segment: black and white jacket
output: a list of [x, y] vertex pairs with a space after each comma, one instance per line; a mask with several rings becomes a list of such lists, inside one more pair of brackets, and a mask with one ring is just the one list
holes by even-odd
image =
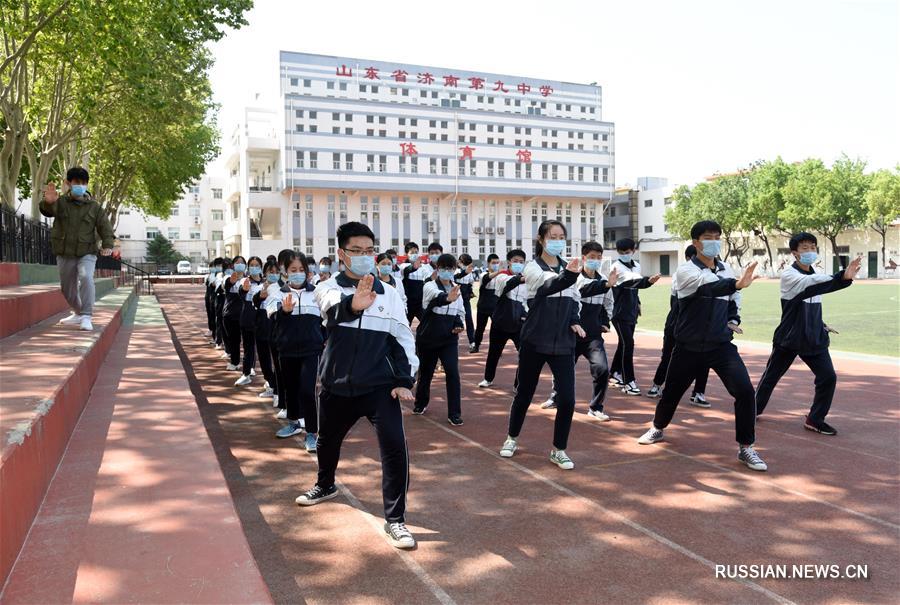
[[225, 297], [223, 309], [223, 317], [230, 320], [239, 321], [243, 305], [243, 300], [241, 287], [241, 283], [244, 277], [239, 278], [232, 284], [230, 278], [234, 275], [225, 277], [220, 287], [224, 293]]
[[796, 262], [782, 272], [780, 282], [782, 316], [773, 338], [774, 345], [801, 353], [820, 351], [829, 347], [830, 341], [822, 316], [821, 295], [844, 289], [852, 284], [852, 280], [843, 280], [843, 270], [831, 275], [818, 273], [811, 267], [809, 271], [803, 271]]
[[640, 302], [638, 290], [651, 287], [650, 279], [641, 274], [641, 266], [636, 260], [625, 263], [618, 258], [611, 267], [616, 269], [618, 276], [616, 285], [613, 289], [614, 303], [612, 321], [636, 324], [638, 319]]
[[416, 331], [416, 343], [419, 348], [433, 349], [442, 347], [451, 342], [458, 342], [458, 334], [453, 334], [453, 328], [462, 328], [465, 315], [464, 300], [461, 292], [458, 298], [452, 302], [448, 301], [448, 295], [453, 286], [440, 283], [436, 278], [425, 283], [423, 290], [423, 318]]
[[481, 313], [491, 315], [496, 307], [498, 300], [495, 281], [490, 277], [490, 271], [486, 271], [481, 278], [479, 288], [479, 295], [477, 305], [477, 310]]
[[491, 317], [492, 326], [490, 330], [498, 330], [508, 333], [520, 333], [523, 323], [527, 317], [528, 307], [528, 288], [522, 274], [517, 275], [502, 273], [495, 277], [493, 281], [498, 298], [497, 303]]
[[[245, 293], [241, 287], [240, 291], [243, 301], [240, 318], [240, 327], [244, 330], [256, 330], [258, 308], [254, 303], [254, 297], [268, 285], [262, 279], [258, 281], [248, 278], [250, 281], [250, 289]], [[238, 282], [239, 286], [242, 284], [242, 280]]]
[[461, 295], [466, 301], [474, 297], [473, 288], [473, 284], [476, 280], [477, 275], [474, 269], [470, 273], [463, 269], [457, 272], [454, 278], [456, 284], [460, 285], [461, 291]]
[[[287, 285], [273, 284], [269, 287], [264, 309], [273, 321], [272, 338], [279, 356], [296, 358], [322, 354], [324, 342], [321, 311], [315, 297], [315, 286], [307, 282], [302, 288], [293, 288]], [[291, 314], [283, 312], [284, 299], [291, 296], [294, 305]]]
[[329, 332], [319, 376], [323, 389], [333, 394], [350, 397], [366, 394], [380, 388], [412, 387], [419, 362], [415, 352], [415, 344], [402, 301], [396, 290], [375, 279], [373, 287], [377, 297], [374, 303], [362, 313], [356, 313], [352, 308], [352, 299], [358, 283], [342, 272], [316, 286], [315, 299]]
[[579, 308], [580, 297], [576, 283], [579, 274], [565, 269], [566, 261], [560, 257], [559, 264], [554, 271], [539, 257], [526, 264], [523, 274], [528, 290], [528, 315], [522, 327], [522, 341], [540, 353], [551, 355], [574, 355], [576, 337], [570, 326], [580, 325]]
[[675, 322], [674, 336], [677, 342], [689, 351], [702, 352], [713, 350], [719, 346], [732, 340], [733, 334], [727, 323], [739, 323], [738, 314], [740, 295], [736, 288], [736, 277], [730, 266], [716, 259], [713, 271], [695, 257], [679, 266], [673, 279], [673, 284], [677, 298], [677, 318]]
[[585, 331], [587, 340], [602, 339], [602, 326], [609, 326], [611, 313], [614, 305], [612, 290], [608, 285], [606, 277], [598, 272], [591, 278], [583, 270], [576, 281], [576, 287], [579, 291], [580, 301], [580, 310], [579, 314], [582, 327]]
[[414, 308], [422, 306], [423, 292], [424, 283], [430, 279], [434, 271], [431, 265], [423, 261], [418, 269], [414, 269], [413, 263], [403, 263], [401, 267], [407, 303]]

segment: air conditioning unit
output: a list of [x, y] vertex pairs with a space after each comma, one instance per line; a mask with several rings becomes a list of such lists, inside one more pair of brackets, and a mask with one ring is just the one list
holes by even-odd
[[428, 222], [428, 227], [427, 229], [428, 233], [435, 233], [438, 231], [434, 222]]
[[483, 230], [482, 231], [482, 227], [475, 226], [477, 227], [473, 227], [473, 232], [477, 234], [481, 234]]
[[494, 228], [492, 227], [487, 227], [486, 226], [485, 231], [487, 234], [493, 234], [494, 232]]
[[590, 234], [592, 235], [596, 235], [597, 233], [597, 226], [594, 224], [593, 223], [590, 227]]
[[497, 234], [500, 235], [506, 234], [505, 233], [505, 228], [503, 227], [498, 227], [497, 230]]
[[192, 218], [194, 219], [194, 224], [198, 225], [201, 224], [201, 217], [197, 216]]

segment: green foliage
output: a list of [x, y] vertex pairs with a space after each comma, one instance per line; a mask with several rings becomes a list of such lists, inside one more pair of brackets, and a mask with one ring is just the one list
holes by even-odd
[[169, 240], [161, 234], [157, 234], [155, 238], [147, 243], [146, 256], [147, 261], [159, 265], [174, 264], [181, 260], [185, 260], [188, 258], [176, 251], [170, 240]]

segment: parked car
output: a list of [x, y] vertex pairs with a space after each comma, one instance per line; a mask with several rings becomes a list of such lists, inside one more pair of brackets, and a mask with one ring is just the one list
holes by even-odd
[[159, 275], [172, 275], [172, 268], [169, 266], [159, 266], [157, 269], [156, 274]]
[[180, 260], [177, 265], [177, 273], [180, 275], [189, 275], [192, 273], [192, 269], [191, 262], [187, 260]]
[[206, 263], [202, 263], [198, 265], [196, 272], [197, 274], [204, 275], [209, 273], [209, 267]]

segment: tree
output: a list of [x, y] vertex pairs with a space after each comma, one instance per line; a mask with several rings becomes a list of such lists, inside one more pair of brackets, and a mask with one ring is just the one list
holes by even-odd
[[744, 217], [743, 229], [752, 232], [765, 246], [770, 267], [774, 267], [774, 262], [769, 237], [772, 231], [784, 231], [778, 216], [785, 206], [784, 189], [795, 173], [793, 166], [784, 162], [780, 156], [770, 162], [761, 161], [753, 165], [749, 173], [749, 181], [747, 207]]
[[159, 265], [172, 264], [187, 258], [175, 250], [170, 240], [169, 240], [161, 234], [157, 234], [154, 239], [147, 243], [146, 255], [147, 261]]
[[871, 184], [866, 196], [867, 218], [871, 228], [881, 235], [882, 243], [881, 247], [882, 265], [886, 266], [888, 262], [886, 255], [886, 234], [888, 229], [893, 222], [900, 218], [900, 164], [892, 170], [885, 169], [877, 171], [872, 177]]
[[837, 268], [838, 263], [836, 238], [841, 232], [855, 225], [863, 224], [866, 217], [865, 195], [868, 189], [869, 178], [864, 172], [865, 162], [842, 155], [832, 166], [830, 170], [819, 159], [808, 159], [798, 166], [795, 175], [784, 188], [785, 206], [778, 216], [786, 227], [794, 231], [810, 229], [819, 232], [831, 243]]

